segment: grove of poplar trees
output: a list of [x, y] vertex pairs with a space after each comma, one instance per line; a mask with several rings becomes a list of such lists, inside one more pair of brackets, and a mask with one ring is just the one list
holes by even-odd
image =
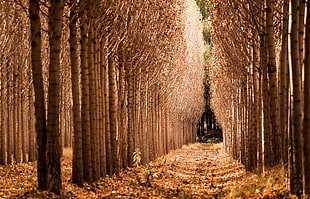
[[205, 105], [203, 93], [204, 64], [203, 57], [204, 47], [200, 17], [194, 1], [130, 0], [0, 0], [0, 149], [0, 163], [4, 165], [37, 160], [38, 188], [59, 194], [61, 190], [61, 170], [60, 161], [63, 147], [73, 147], [72, 182], [80, 186], [85, 182], [93, 182], [106, 175], [118, 174], [122, 169], [133, 165], [132, 158], [135, 151], [141, 151], [141, 162], [146, 163], [187, 143], [195, 141], [198, 124]]
[[224, 132], [225, 149], [236, 159], [241, 161], [248, 171], [255, 171], [260, 173], [278, 164], [283, 164], [286, 172], [289, 177], [291, 192], [299, 197], [303, 195], [310, 195], [310, 115], [309, 104], [310, 78], [309, 74], [310, 62], [310, 54], [309, 50], [310, 44], [310, 2], [305, 0], [282, 0], [278, 1], [272, 0], [211, 0], [210, 12], [212, 39], [212, 62], [210, 71], [211, 93], [211, 105]]
[[[37, 161], [38, 189], [61, 193], [61, 158], [64, 147], [73, 147], [72, 168], [72, 182], [79, 186], [96, 181], [101, 177], [117, 175], [123, 169], [133, 166], [133, 155], [141, 151], [141, 163], [145, 164], [185, 144], [195, 141], [200, 120], [206, 105], [204, 94], [207, 88], [207, 107], [211, 107], [224, 136], [224, 147], [231, 156], [242, 163], [248, 171], [261, 174], [278, 164], [282, 164], [289, 179], [291, 193], [301, 197], [310, 195], [310, 70], [310, 4], [308, 0], [200, 0], [200, 6], [208, 6], [210, 16], [200, 16], [194, 0], [81, 0], [0, 0], [0, 165]], [[210, 66], [205, 70], [202, 20], [210, 27], [212, 54]], [[209, 120], [215, 122], [215, 117], [208, 114]]]

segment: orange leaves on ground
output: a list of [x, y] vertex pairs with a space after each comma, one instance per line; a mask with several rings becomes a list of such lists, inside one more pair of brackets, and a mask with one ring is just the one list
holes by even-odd
[[[62, 157], [63, 191], [60, 197], [48, 192], [41, 192], [37, 190], [36, 179], [36, 167], [35, 163], [30, 163], [5, 166], [1, 166], [0, 171], [0, 198], [83, 198], [114, 198], [118, 197], [129, 198], [213, 198], [233, 198], [232, 192], [235, 188], [244, 186], [244, 182], [255, 184], [258, 177], [250, 173], [246, 173], [242, 165], [233, 160], [217, 145], [211, 147], [200, 143], [196, 143], [171, 152], [167, 155], [159, 158], [155, 161], [151, 162], [143, 167], [125, 169], [117, 176], [103, 178], [96, 182], [91, 184], [87, 184], [82, 188], [71, 183], [71, 157]], [[287, 187], [274, 186], [274, 190], [259, 190], [258, 193], [249, 189], [243, 191], [242, 197], [247, 198], [254, 198], [258, 196], [262, 198], [274, 198], [282, 193], [281, 190]]]

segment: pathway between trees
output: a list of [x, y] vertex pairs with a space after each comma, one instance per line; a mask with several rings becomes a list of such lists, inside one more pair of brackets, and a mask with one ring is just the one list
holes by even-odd
[[[80, 188], [70, 182], [71, 174], [71, 150], [65, 149], [62, 163], [63, 181], [63, 185], [62, 198], [221, 198], [225, 196], [229, 198], [235, 188], [241, 186], [245, 181], [255, 183], [257, 179], [256, 175], [245, 172], [243, 166], [235, 161], [224, 152], [221, 144], [211, 146], [206, 144], [196, 143], [176, 150], [142, 167], [130, 169], [122, 172], [118, 177], [108, 178], [104, 178], [98, 182]], [[59, 197], [50, 193], [37, 191], [36, 186], [36, 168], [34, 163], [26, 163], [17, 165], [1, 166], [0, 171], [0, 198], [9, 198], [13, 197], [30, 198], [55, 198]], [[265, 196], [275, 195], [276, 193], [269, 193], [257, 193], [258, 195]], [[244, 191], [244, 196], [250, 196], [250, 191]], [[256, 191], [263, 191], [257, 189]]]

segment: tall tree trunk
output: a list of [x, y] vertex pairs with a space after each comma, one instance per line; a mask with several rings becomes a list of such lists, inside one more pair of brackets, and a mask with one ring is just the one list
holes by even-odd
[[[241, 123], [240, 121], [241, 129], [241, 146], [240, 150], [241, 158], [241, 163], [245, 164], [246, 162], [246, 150], [245, 143], [246, 145], [245, 136], [245, 127], [244, 123], [245, 119], [245, 93], [244, 95], [245, 91], [244, 86], [243, 84], [240, 89], [240, 97], [239, 95], [240, 101], [240, 117]], [[224, 139], [225, 141], [225, 138]]]
[[299, 16], [300, 0], [292, 0], [291, 5], [292, 3], [292, 13], [291, 36], [291, 64], [293, 75], [292, 73], [293, 81], [292, 83], [293, 87], [293, 104], [292, 109], [293, 107], [292, 122], [292, 158], [292, 167], [290, 178], [290, 184], [291, 192], [299, 197], [301, 196], [303, 188], [302, 187], [302, 115], [301, 82], [301, 63], [299, 51]]
[[257, 172], [260, 173], [262, 172], [262, 147], [261, 142], [262, 138], [261, 125], [260, 114], [261, 116], [261, 111], [260, 107], [261, 103], [260, 82], [260, 78], [259, 57], [258, 58], [259, 53], [259, 49], [257, 43], [254, 43], [253, 52], [253, 93], [254, 103], [253, 107], [254, 129], [254, 134], [253, 134], [255, 145], [254, 153], [256, 164]]
[[140, 112], [139, 111], [140, 93], [141, 92], [140, 85], [140, 79], [139, 81], [138, 77], [134, 77], [134, 84], [133, 86], [134, 90], [133, 96], [134, 94], [133, 105], [134, 109], [133, 109], [134, 114], [134, 118], [135, 140], [135, 152], [138, 148], [141, 152], [141, 140], [140, 142], [141, 135], [139, 126], [140, 120], [140, 115], [139, 117]]
[[48, 109], [47, 132], [47, 149], [46, 153], [47, 169], [47, 182], [48, 190], [53, 192], [56, 194], [60, 194], [61, 188], [61, 175], [60, 156], [61, 158], [60, 149], [60, 136], [59, 115], [60, 85], [60, 56], [61, 46], [62, 24], [64, 5], [63, 0], [51, 0], [51, 6], [49, 9], [49, 32], [50, 56], [49, 77], [48, 102]]
[[[112, 162], [111, 145], [111, 141], [110, 122], [110, 115], [109, 96], [109, 70], [110, 70], [108, 62], [108, 57], [109, 56], [105, 55], [106, 59], [104, 67], [104, 103], [105, 109], [104, 113], [105, 123], [105, 130], [106, 150], [106, 168], [107, 174], [112, 175]], [[104, 48], [107, 49], [107, 47]]]
[[127, 117], [128, 119], [127, 113], [128, 107], [126, 103], [127, 99], [127, 94], [126, 90], [127, 86], [126, 87], [126, 82], [125, 59], [125, 50], [126, 49], [122, 48], [119, 53], [119, 105], [119, 109], [120, 107], [119, 114], [119, 121], [120, 121], [119, 125], [120, 129], [119, 129], [121, 145], [120, 143], [121, 150], [120, 148], [121, 166], [121, 168], [126, 168], [128, 165], [128, 131], [127, 126], [128, 128], [127, 121]]
[[117, 62], [114, 54], [110, 54], [108, 57], [108, 63], [109, 69], [108, 73], [109, 77], [109, 103], [110, 111], [109, 109], [110, 127], [111, 145], [112, 167], [112, 173], [118, 174], [119, 172], [120, 167], [119, 156], [119, 140], [118, 123], [118, 119], [117, 115], [118, 111], [118, 97], [117, 86], [117, 82], [116, 77], [117, 79], [116, 64]]
[[[13, 124], [12, 103], [13, 105], [12, 92], [13, 87], [12, 82], [12, 75], [8, 74], [7, 77], [7, 103], [8, 117], [7, 128], [8, 132], [7, 141], [7, 162], [8, 164], [12, 164], [13, 162], [13, 146], [12, 148], [13, 142], [13, 134], [12, 129], [13, 131]], [[7, 63], [7, 68], [10, 68], [9, 63]]]
[[94, 47], [94, 53], [95, 79], [96, 79], [95, 84], [95, 91], [96, 111], [96, 133], [97, 131], [95, 143], [96, 144], [95, 151], [97, 160], [96, 163], [96, 167], [98, 175], [98, 180], [102, 175], [102, 167], [101, 167], [103, 159], [103, 155], [102, 146], [104, 146], [102, 143], [103, 128], [102, 119], [102, 108], [101, 97], [103, 93], [102, 94], [101, 85], [101, 69], [100, 71], [101, 64], [100, 43], [99, 34], [97, 28], [94, 29], [94, 34], [95, 38], [93, 43]]
[[21, 120], [20, 129], [21, 142], [22, 158], [22, 162], [26, 162], [27, 160], [27, 154], [29, 154], [28, 148], [27, 145], [29, 139], [29, 135], [28, 126], [27, 127], [28, 122], [25, 116], [25, 115], [29, 114], [27, 110], [27, 102], [25, 99], [27, 99], [25, 95], [25, 98], [24, 97], [22, 92], [21, 97], [20, 104], [19, 106], [21, 107], [20, 122]]
[[134, 123], [134, 106], [135, 108], [134, 101], [134, 86], [135, 84], [131, 68], [129, 68], [127, 79], [128, 91], [128, 155], [127, 153], [128, 159], [128, 166], [133, 166], [133, 155], [135, 148], [134, 144], [135, 142]]
[[0, 115], [1, 123], [1, 130], [0, 128], [1, 136], [1, 157], [0, 164], [2, 165], [6, 165], [7, 163], [7, 153], [6, 155], [7, 149], [7, 141], [8, 133], [6, 124], [7, 122], [7, 115], [8, 109], [6, 96], [7, 90], [5, 93], [5, 91], [7, 88], [7, 81], [5, 80], [6, 74], [5, 70], [7, 70], [3, 67], [0, 68], [1, 88], [0, 92], [1, 100], [0, 104], [1, 108], [1, 117]]
[[252, 140], [251, 145], [253, 145], [251, 154], [252, 158], [252, 164], [251, 169], [252, 171], [256, 169], [257, 169], [257, 162], [258, 152], [257, 148], [259, 140], [257, 139], [258, 135], [260, 132], [258, 131], [259, 127], [258, 128], [259, 120], [259, 104], [258, 81], [258, 58], [257, 49], [255, 44], [252, 45], [254, 45], [253, 50], [253, 65], [251, 78], [252, 82], [251, 89], [252, 93], [251, 98], [252, 102]]
[[70, 17], [72, 20], [69, 25], [70, 31], [70, 36], [69, 40], [70, 46], [71, 73], [72, 89], [73, 111], [73, 126], [74, 138], [73, 149], [72, 172], [72, 182], [77, 184], [79, 186], [83, 186], [83, 162], [82, 141], [82, 137], [81, 114], [80, 90], [80, 82], [79, 84], [80, 75], [79, 62], [78, 58], [78, 54], [77, 47], [78, 49], [77, 30], [77, 26], [76, 5], [74, 0], [71, 0], [71, 4], [72, 8], [71, 7]]
[[304, 138], [304, 182], [305, 180], [304, 192], [309, 198], [310, 194], [310, 3], [308, 0], [307, 7], [306, 29], [305, 50], [305, 70], [304, 95], [304, 128], [303, 132]]
[[94, 60], [94, 39], [95, 41], [94, 32], [94, 23], [90, 16], [89, 15], [89, 19], [88, 38], [88, 63], [89, 85], [89, 103], [90, 125], [90, 129], [91, 135], [90, 133], [91, 147], [91, 157], [92, 175], [93, 181], [94, 181], [100, 178], [99, 177], [97, 165], [98, 157], [97, 159], [96, 148], [97, 148], [96, 143], [98, 133], [96, 127], [97, 122], [96, 113], [96, 90], [95, 92], [96, 78]]
[[33, 103], [34, 99], [34, 94], [33, 85], [31, 85], [29, 89], [28, 97], [29, 105], [28, 103], [29, 108], [28, 109], [29, 113], [28, 120], [29, 141], [28, 146], [29, 150], [28, 159], [30, 162], [37, 160], [36, 149], [37, 151], [36, 147], [38, 143], [35, 142], [36, 132], [34, 122], [34, 112], [35, 112]]
[[102, 160], [100, 165], [101, 171], [101, 176], [104, 177], [107, 173], [106, 166], [107, 168], [107, 156], [106, 137], [106, 132], [105, 130], [107, 125], [106, 123], [106, 119], [105, 115], [106, 115], [105, 96], [105, 74], [106, 60], [106, 53], [104, 45], [104, 41], [101, 40], [100, 45], [100, 50], [99, 48], [100, 54], [100, 66], [99, 64], [100, 72], [100, 80], [101, 78], [100, 90], [101, 94], [100, 95], [101, 107], [102, 127], [102, 133], [100, 143], [101, 141], [101, 147], [102, 151], [100, 152], [102, 157]]
[[92, 178], [91, 155], [91, 141], [90, 134], [91, 134], [90, 130], [89, 103], [89, 87], [88, 54], [88, 48], [87, 25], [87, 20], [86, 16], [85, 11], [81, 13], [81, 23], [80, 27], [81, 31], [81, 74], [82, 96], [82, 104], [81, 108], [82, 114], [81, 113], [82, 127], [82, 143], [83, 155], [82, 153], [83, 159], [83, 177], [86, 182], [92, 182]]
[[273, 26], [274, 0], [267, 0], [266, 16], [267, 22], [266, 20], [267, 25], [266, 30], [266, 40], [268, 52], [268, 56], [267, 63], [269, 80], [270, 94], [270, 108], [271, 134], [271, 138], [273, 143], [273, 147], [274, 159], [271, 166], [273, 166], [281, 161], [281, 152], [282, 152], [281, 148], [280, 129], [279, 122], [280, 116], [278, 100], [278, 88], [276, 60], [275, 41], [274, 37]]
[[45, 158], [46, 150], [47, 135], [46, 118], [46, 112], [44, 102], [43, 77], [42, 69], [41, 50], [42, 46], [41, 35], [41, 27], [39, 14], [40, 10], [39, 1], [35, 0], [30, 0], [29, 10], [31, 22], [31, 47], [32, 47], [31, 51], [33, 83], [34, 87], [35, 99], [35, 109], [36, 123], [35, 125], [37, 134], [38, 154], [37, 174], [38, 176], [38, 190], [46, 190], [47, 186], [46, 175], [47, 177], [46, 168], [46, 162]]
[[263, 115], [264, 122], [263, 120], [264, 126], [264, 131], [263, 129], [264, 135], [264, 166], [267, 167], [271, 167], [272, 165], [273, 157], [272, 148], [271, 135], [270, 114], [270, 93], [268, 77], [267, 68], [267, 60], [266, 43], [264, 39], [264, 35], [261, 38], [261, 44], [260, 48], [261, 52], [260, 53], [261, 57], [262, 77], [263, 97], [263, 111], [264, 117]]
[[280, 126], [281, 136], [283, 140], [282, 147], [282, 158], [285, 168], [287, 168], [288, 160], [288, 105], [288, 18], [289, 4], [288, 0], [284, 0], [283, 11], [282, 33], [282, 41], [280, 59], [280, 92]]
[[20, 130], [20, 125], [21, 121], [20, 118], [21, 110], [20, 103], [21, 97], [19, 93], [20, 89], [20, 83], [21, 83], [19, 79], [20, 79], [19, 74], [17, 63], [16, 62], [16, 66], [13, 67], [13, 79], [14, 83], [13, 84], [14, 89], [13, 90], [13, 97], [14, 95], [13, 103], [14, 109], [13, 114], [14, 116], [13, 121], [14, 143], [14, 157], [15, 163], [21, 163], [21, 142], [20, 137], [21, 139]]
[[261, 69], [257, 77], [258, 79], [258, 103], [259, 101], [258, 108], [258, 117], [259, 121], [258, 128], [258, 165], [258, 172], [259, 174], [263, 172], [264, 165], [263, 158], [264, 154], [263, 153], [263, 127], [262, 123], [263, 117], [262, 118], [263, 106], [262, 87], [262, 76]]

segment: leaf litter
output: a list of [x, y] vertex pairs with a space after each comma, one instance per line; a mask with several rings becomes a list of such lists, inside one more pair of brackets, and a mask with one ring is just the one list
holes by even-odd
[[83, 188], [71, 183], [71, 149], [65, 149], [62, 164], [63, 189], [60, 197], [54, 194], [46, 191], [37, 191], [36, 162], [0, 166], [0, 198], [185, 198], [183, 199], [192, 198], [291, 198], [286, 184], [282, 182], [271, 182], [267, 187], [260, 185], [261, 178], [255, 174], [246, 172], [243, 165], [232, 159], [222, 148], [222, 144], [210, 145], [202, 143], [194, 143], [173, 151], [145, 165], [134, 168], [129, 168], [122, 170], [118, 176], [106, 177], [92, 184], [84, 184]]

